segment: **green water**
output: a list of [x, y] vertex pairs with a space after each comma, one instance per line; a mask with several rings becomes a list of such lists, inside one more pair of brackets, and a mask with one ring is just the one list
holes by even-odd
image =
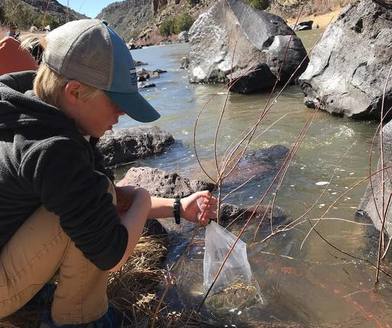
[[[248, 254], [254, 274], [260, 285], [267, 303], [262, 309], [242, 312], [237, 316], [248, 322], [258, 321], [293, 320], [307, 326], [350, 327], [392, 327], [392, 288], [389, 277], [381, 276], [381, 283], [376, 290], [374, 284], [375, 271], [365, 260], [375, 262], [375, 239], [370, 239], [372, 228], [341, 220], [353, 220], [354, 214], [367, 183], [350, 188], [368, 175], [370, 148], [376, 125], [370, 122], [359, 122], [322, 113], [315, 114], [303, 105], [303, 94], [297, 86], [289, 86], [274, 103], [269, 113], [259, 126], [249, 149], [254, 150], [277, 144], [291, 147], [307, 120], [312, 116], [312, 122], [278, 192], [276, 202], [293, 220], [312, 208], [305, 218], [312, 220], [323, 215], [326, 209], [332, 207], [324, 216], [331, 219], [322, 221], [317, 227], [318, 232], [331, 244], [356, 258], [344, 254], [329, 245], [313, 232], [301, 248], [301, 244], [310, 228], [308, 221], [285, 233], [272, 238], [266, 243], [260, 245], [260, 240], [248, 240]], [[159, 110], [162, 116], [156, 125], [172, 133], [178, 142], [163, 155], [137, 163], [176, 172], [190, 178], [207, 179], [196, 161], [193, 146], [193, 131], [196, 118], [201, 109], [205, 108], [198, 123], [196, 145], [203, 165], [210, 176], [216, 177], [214, 154], [214, 138], [221, 109], [227, 103], [217, 141], [217, 152], [219, 158], [228, 146], [235, 144], [246, 131], [256, 122], [268, 99], [268, 94], [242, 95], [228, 94], [222, 85], [190, 85], [187, 80], [186, 72], [179, 69], [181, 58], [187, 53], [188, 45], [172, 45], [151, 47], [131, 52], [135, 59], [149, 63], [148, 69], [160, 68], [169, 71], [154, 82], [158, 87], [143, 91], [143, 95]], [[266, 187], [257, 182], [250, 182], [247, 186], [232, 195], [230, 201], [239, 205], [253, 205]], [[300, 35], [308, 50], [320, 36], [320, 31], [304, 31]], [[137, 125], [123, 116], [118, 126], [123, 127]], [[117, 173], [122, 174], [124, 168]]]

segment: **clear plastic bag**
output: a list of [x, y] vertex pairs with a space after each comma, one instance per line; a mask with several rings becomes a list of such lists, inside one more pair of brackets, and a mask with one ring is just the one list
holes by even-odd
[[[203, 265], [204, 280], [203, 284], [206, 291], [210, 287], [224, 259], [237, 238], [236, 236], [213, 221], [206, 227], [205, 240], [205, 251]], [[211, 292], [219, 290], [238, 280], [248, 283], [251, 282], [252, 276], [250, 265], [247, 258], [246, 245], [242, 240], [238, 240], [238, 241], [232, 252], [226, 262]]]
[[[252, 305], [256, 303], [263, 303], [258, 283], [253, 278], [251, 268], [247, 257], [246, 244], [241, 240], [238, 241], [223, 267], [216, 282], [210, 292], [210, 305], [212, 301], [215, 307], [224, 308], [228, 308]], [[206, 291], [209, 289], [213, 281], [227, 254], [233, 245], [237, 237], [229, 231], [219, 225], [215, 222], [211, 222], [206, 228], [205, 239], [205, 249], [203, 265], [203, 271], [204, 279], [203, 284]]]

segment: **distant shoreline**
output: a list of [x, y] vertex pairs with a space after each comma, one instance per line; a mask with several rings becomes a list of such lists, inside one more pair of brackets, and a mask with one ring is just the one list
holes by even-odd
[[[306, 21], [313, 20], [313, 28], [325, 28], [338, 17], [342, 8], [338, 8], [334, 10], [327, 13], [318, 15], [319, 14], [314, 14], [305, 16], [301, 16], [298, 21]], [[163, 37], [159, 38], [155, 35], [155, 37], [150, 40], [151, 45], [159, 45], [161, 41], [168, 39]], [[0, 40], [7, 35], [8, 29], [6, 26], [0, 26]], [[293, 26], [298, 18], [295, 17], [286, 19], [287, 23], [291, 26]], [[135, 44], [139, 44], [144, 45], [140, 40], [135, 40]], [[175, 43], [176, 41], [176, 37], [172, 36], [171, 41]], [[22, 34], [29, 33], [26, 31], [21, 31]], [[156, 41], [158, 42], [151, 42]]]
[[[299, 22], [304, 21], [308, 21], [312, 20], [313, 22], [313, 29], [318, 27], [319, 28], [326, 28], [330, 23], [335, 21], [338, 16], [343, 8], [339, 8], [327, 13], [319, 15], [315, 14], [305, 16], [301, 16], [298, 21]], [[287, 18], [287, 23], [291, 26], [295, 24], [297, 19], [298, 18], [289, 18], [288, 20]]]

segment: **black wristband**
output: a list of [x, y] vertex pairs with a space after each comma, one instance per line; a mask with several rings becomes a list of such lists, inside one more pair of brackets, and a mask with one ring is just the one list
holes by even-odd
[[173, 205], [173, 214], [175, 221], [176, 224], [180, 224], [181, 220], [180, 217], [180, 211], [181, 205], [180, 200], [182, 199], [178, 196], [176, 196]]

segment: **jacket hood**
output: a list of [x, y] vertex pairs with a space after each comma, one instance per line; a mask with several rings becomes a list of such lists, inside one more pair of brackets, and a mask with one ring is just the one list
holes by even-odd
[[77, 130], [73, 120], [69, 119], [65, 114], [54, 107], [42, 101], [31, 91], [35, 75], [35, 71], [24, 71], [0, 76], [0, 130], [9, 129], [14, 129], [20, 127], [30, 125], [41, 126], [52, 131], [55, 130], [72, 130], [76, 132]]

